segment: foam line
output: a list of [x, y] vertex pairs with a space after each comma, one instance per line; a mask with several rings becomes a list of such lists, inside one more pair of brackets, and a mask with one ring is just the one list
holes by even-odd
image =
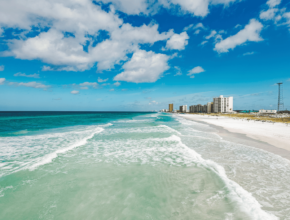
[[247, 191], [240, 186], [240, 185], [233, 181], [228, 178], [225, 171], [223, 167], [212, 161], [203, 159], [200, 154], [199, 154], [192, 149], [183, 144], [180, 138], [174, 135], [169, 138], [169, 139], [177, 141], [184, 147], [188, 149], [189, 149], [189, 153], [199, 162], [206, 167], [209, 168], [219, 176], [223, 181], [231, 193], [230, 196], [232, 200], [238, 204], [240, 209], [244, 212], [249, 214], [248, 215], [254, 220], [276, 220], [280, 219], [278, 218], [272, 214], [268, 213], [261, 209], [262, 206], [259, 203], [252, 195], [252, 194]]
[[89, 139], [93, 138], [94, 135], [103, 131], [104, 131], [104, 128], [102, 128], [98, 127], [92, 134], [85, 138], [68, 147], [57, 150], [56, 151], [45, 156], [37, 160], [39, 161], [37, 162], [31, 166], [29, 168], [30, 171], [34, 170], [38, 167], [45, 164], [50, 163], [51, 163], [54, 158], [58, 157], [58, 154], [62, 154], [67, 152], [73, 149], [86, 144]]

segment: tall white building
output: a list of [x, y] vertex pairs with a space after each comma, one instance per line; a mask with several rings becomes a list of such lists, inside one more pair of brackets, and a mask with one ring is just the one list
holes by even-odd
[[180, 107], [180, 112], [187, 112], [187, 105], [183, 105], [181, 106]]
[[214, 98], [213, 103], [214, 107], [213, 105], [213, 112], [216, 113], [222, 113], [233, 112], [233, 97], [224, 97], [221, 95], [220, 97], [216, 98]]

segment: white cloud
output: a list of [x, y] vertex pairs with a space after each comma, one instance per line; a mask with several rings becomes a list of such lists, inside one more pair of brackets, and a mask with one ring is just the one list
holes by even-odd
[[32, 74], [28, 75], [24, 73], [19, 72], [13, 75], [15, 76], [19, 76], [31, 78], [40, 78], [39, 75], [40, 74]]
[[[26, 59], [31, 60], [38, 59], [44, 62], [55, 66], [53, 69], [47, 66], [43, 67], [43, 71], [53, 70], [66, 71], [81, 71], [89, 69], [97, 63], [98, 69], [102, 70], [113, 68], [115, 64], [128, 59], [126, 55], [135, 51], [139, 48], [139, 44], [151, 44], [161, 40], [166, 40], [174, 34], [172, 30], [166, 33], [159, 33], [158, 29], [158, 25], [144, 25], [137, 28], [123, 22], [114, 11], [113, 7], [107, 12], [101, 9], [101, 6], [95, 4], [89, 0], [56, 0], [52, 1], [46, 0], [27, 0], [25, 3], [20, 0], [0, 1], [0, 23], [8, 27], [23, 29], [28, 32], [34, 27], [49, 27], [49, 31], [45, 32], [40, 32], [37, 36], [28, 38], [24, 36], [18, 39], [14, 39], [8, 42], [9, 50], [5, 52], [6, 56], [13, 56], [19, 59]], [[107, 31], [109, 38], [93, 46], [94, 38], [98, 35], [100, 30]], [[135, 1], [122, 1], [124, 3], [132, 5], [138, 4]], [[84, 51], [82, 46], [89, 42], [88, 52]], [[71, 36], [64, 36], [65, 31], [73, 34]]]
[[273, 19], [278, 11], [279, 10], [275, 8], [271, 8], [266, 11], [262, 11], [260, 14], [260, 19], [266, 20], [270, 20]]
[[116, 91], [114, 89], [110, 89], [110, 91]]
[[239, 24], [238, 24], [233, 28], [241, 28], [243, 26]]
[[[284, 13], [283, 13], [282, 17], [286, 19], [286, 22], [283, 24], [286, 25], [290, 26], [290, 12], [286, 12]], [[290, 29], [289, 30], [290, 32]]]
[[114, 83], [113, 85], [117, 86], [117, 87], [121, 85], [121, 83], [119, 82]]
[[98, 78], [98, 82], [100, 83], [108, 81], [108, 77], [107, 79], [101, 79], [99, 76]]
[[169, 8], [170, 8], [177, 5], [178, 6], [180, 6], [181, 11], [185, 13], [190, 13], [196, 15], [194, 16], [198, 16], [205, 17], [209, 12], [209, 5], [213, 5], [222, 4], [226, 6], [227, 6], [231, 3], [235, 2], [237, 0], [159, 0], [159, 3], [164, 6], [162, 7]]
[[78, 84], [82, 87], [87, 87], [85, 88], [89, 87], [98, 88], [98, 83], [94, 82], [86, 82]]
[[206, 44], [208, 41], [204, 41], [200, 44], [202, 45]]
[[84, 90], [88, 90], [90, 88], [88, 87], [80, 87], [80, 89]]
[[251, 19], [249, 24], [245, 26], [245, 28], [241, 30], [235, 35], [229, 37], [217, 43], [216, 44], [214, 50], [215, 50], [220, 53], [227, 52], [230, 50], [228, 49], [233, 49], [237, 46], [244, 44], [244, 43], [249, 41], [258, 42], [264, 40], [260, 37], [260, 33], [263, 27], [263, 26], [260, 22], [255, 19]]
[[54, 69], [49, 66], [43, 66], [42, 69], [42, 71], [54, 71], [52, 70]]
[[173, 76], [178, 76], [182, 75], [181, 69], [177, 66], [174, 66], [174, 67], [177, 71], [175, 75]]
[[18, 86], [30, 87], [32, 88], [41, 89], [48, 90], [46, 89], [50, 88], [50, 86], [42, 84], [43, 83], [39, 83], [34, 81], [32, 82], [26, 82], [28, 83], [20, 82], [21, 83], [14, 82], [10, 82], [9, 85]]
[[195, 35], [199, 34], [201, 30], [199, 29], [194, 32]]
[[171, 49], [180, 50], [184, 50], [186, 45], [188, 44], [188, 41], [189, 37], [186, 32], [182, 32], [181, 34], [175, 34], [168, 40], [166, 44], [166, 48]]
[[195, 25], [193, 24], [191, 24], [187, 26], [182, 30], [185, 31], [186, 31], [198, 29], [206, 29], [202, 23], [199, 23]]
[[4, 71], [4, 65], [1, 65], [0, 67], [0, 71]]
[[209, 35], [204, 38], [207, 39], [207, 40], [215, 36], [215, 35], [218, 33], [214, 30], [213, 29]]
[[194, 78], [195, 77], [194, 74], [198, 74], [202, 72], [206, 72], [205, 71], [201, 66], [196, 66], [198, 67], [195, 67], [191, 70], [189, 71], [187, 75], [191, 77], [189, 78]]
[[135, 1], [129, 0], [101, 0], [102, 2], [107, 3], [113, 3], [117, 10], [119, 10], [127, 14], [132, 14], [130, 15], [138, 14], [142, 13], [147, 14], [150, 12], [149, 5], [148, 5], [146, 0], [133, 0]]
[[161, 76], [163, 72], [170, 68], [169, 67], [167, 63], [167, 62], [169, 58], [167, 55], [161, 54], [157, 54], [151, 51], [148, 52], [143, 50], [137, 50], [133, 55], [130, 61], [129, 61], [123, 65], [124, 72], [121, 73], [116, 76], [115, 76], [114, 80], [117, 81], [124, 81], [137, 83], [154, 82], [158, 80]]
[[256, 53], [254, 52], [246, 52], [248, 53], [244, 53], [243, 56], [252, 55]]
[[281, 2], [281, 0], [268, 0], [267, 3], [269, 6], [270, 7], [274, 7], [280, 4]]
[[70, 93], [75, 95], [80, 93], [78, 92], [80, 91], [74, 90], [70, 92]]
[[199, 16], [203, 17], [207, 15], [209, 12], [208, 8], [209, 4], [209, 1], [207, 0], [193, 0], [195, 1], [189, 0], [162, 0], [164, 1], [159, 1], [163, 6], [169, 8], [173, 6], [174, 5], [179, 5], [182, 11], [186, 13], [191, 13], [195, 15], [195, 16]]
[[0, 85], [4, 84], [4, 83], [6, 79], [4, 78], [0, 78]]

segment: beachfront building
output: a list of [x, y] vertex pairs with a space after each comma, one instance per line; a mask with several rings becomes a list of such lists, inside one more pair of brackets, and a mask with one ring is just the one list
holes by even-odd
[[182, 112], [186, 113], [187, 111], [187, 105], [182, 105], [181, 107], [180, 105], [179, 111]]
[[223, 95], [220, 95], [222, 96], [213, 99], [213, 112], [216, 113], [226, 113], [233, 112], [233, 97], [223, 97]]
[[207, 105], [207, 113], [212, 113], [213, 111], [213, 102], [208, 102]]
[[208, 105], [204, 105], [198, 104], [199, 105], [194, 105], [190, 106], [189, 111], [191, 113], [207, 113], [208, 109]]
[[169, 104], [169, 112], [173, 112], [173, 104]]

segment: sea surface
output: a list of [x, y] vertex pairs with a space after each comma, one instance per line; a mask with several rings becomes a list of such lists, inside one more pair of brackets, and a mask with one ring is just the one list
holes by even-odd
[[85, 112], [1, 112], [0, 117], [0, 219], [7, 220], [59, 219], [136, 220], [168, 220], [172, 219], [217, 220], [263, 220], [290, 219], [290, 168], [289, 161], [271, 153], [252, 147], [226, 141], [216, 134], [214, 128], [169, 114], [163, 113]]

